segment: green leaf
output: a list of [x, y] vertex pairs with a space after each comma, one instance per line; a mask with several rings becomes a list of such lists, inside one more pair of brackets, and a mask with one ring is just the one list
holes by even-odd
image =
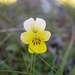
[[9, 51], [14, 52], [18, 50], [18, 46], [15, 44], [11, 44], [7, 46], [6, 50]]

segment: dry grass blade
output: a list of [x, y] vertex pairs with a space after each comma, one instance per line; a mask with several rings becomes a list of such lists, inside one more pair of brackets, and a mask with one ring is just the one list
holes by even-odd
[[7, 32], [15, 32], [20, 31], [24, 31], [24, 29], [22, 28], [12, 28], [8, 29], [4, 29], [0, 30], [0, 33]]
[[70, 52], [75, 40], [75, 25], [73, 19], [70, 17], [72, 24], [72, 36], [69, 44], [66, 52], [62, 61], [62, 71], [64, 69], [66, 62], [66, 61], [68, 57]]
[[11, 37], [11, 34], [8, 34], [0, 43], [0, 47], [3, 43], [4, 44], [5, 41], [10, 37]]

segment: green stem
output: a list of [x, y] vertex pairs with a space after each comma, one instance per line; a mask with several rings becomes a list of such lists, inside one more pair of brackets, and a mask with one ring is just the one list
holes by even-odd
[[29, 74], [30, 75], [30, 73], [18, 71], [8, 70], [0, 70], [0, 72], [14, 72], [22, 74]]
[[[37, 54], [36, 54], [46, 65], [54, 71], [57, 72], [54, 68], [49, 65], [44, 59]], [[35, 53], [37, 52], [34, 52], [32, 48], [29, 48]]]
[[54, 71], [57, 72], [54, 68], [49, 65], [44, 59], [37, 54], [38, 57], [49, 67]]
[[33, 64], [33, 75], [34, 75], [35, 63], [36, 59], [35, 61], [36, 57], [36, 55], [34, 55], [33, 60], [34, 61]]
[[23, 51], [22, 52], [23, 58], [25, 65], [27, 72], [28, 72], [27, 64], [25, 58]]
[[33, 59], [33, 53], [31, 56], [31, 64], [30, 71], [31, 75], [32, 75], [32, 71]]

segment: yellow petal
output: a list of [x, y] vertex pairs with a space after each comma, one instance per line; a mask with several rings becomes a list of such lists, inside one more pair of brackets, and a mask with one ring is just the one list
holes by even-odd
[[20, 37], [22, 42], [25, 44], [27, 44], [31, 41], [30, 40], [34, 38], [35, 34], [32, 32], [23, 32]]
[[41, 31], [37, 33], [37, 36], [44, 41], [48, 41], [51, 35], [52, 34], [48, 31]]
[[9, 5], [17, 2], [17, 0], [0, 0], [0, 3], [7, 5]]
[[75, 0], [56, 0], [62, 4], [68, 5], [74, 8], [75, 8]]
[[32, 43], [32, 41], [30, 42], [28, 50], [29, 50], [29, 53], [34, 53], [38, 54], [45, 53], [47, 50], [46, 44], [41, 40], [40, 45], [37, 41], [37, 44], [36, 42]]

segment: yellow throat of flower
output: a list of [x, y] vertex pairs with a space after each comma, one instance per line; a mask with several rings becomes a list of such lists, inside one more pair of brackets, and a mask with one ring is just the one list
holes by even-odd
[[33, 46], [36, 45], [40, 45], [41, 41], [42, 40], [38, 38], [34, 38], [32, 41]]

